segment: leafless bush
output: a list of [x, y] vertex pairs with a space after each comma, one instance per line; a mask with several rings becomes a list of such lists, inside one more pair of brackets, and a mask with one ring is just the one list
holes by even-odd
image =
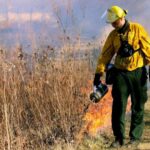
[[[89, 61], [85, 60], [75, 60], [74, 58], [65, 60], [66, 59], [61, 59], [57, 60], [49, 57], [47, 52], [41, 54], [35, 53], [30, 61], [24, 58], [24, 56], [22, 49], [13, 61], [9, 60], [9, 62], [4, 55], [3, 56], [0, 63], [0, 133], [0, 147], [4, 147], [10, 149], [43, 149], [47, 147], [51, 147], [55, 142], [61, 140], [68, 143], [74, 141], [75, 136], [77, 135], [81, 127], [82, 123], [83, 111], [85, 107], [88, 100], [88, 94], [82, 93], [81, 88], [88, 87], [87, 82], [90, 78], [91, 73], [89, 67]], [[1, 55], [4, 54], [2, 50]]]

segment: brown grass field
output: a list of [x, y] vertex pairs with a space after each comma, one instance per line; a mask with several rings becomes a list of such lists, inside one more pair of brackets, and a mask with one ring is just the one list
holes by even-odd
[[[52, 53], [48, 51], [39, 54], [35, 52], [32, 56], [28, 57], [20, 50], [16, 52], [14, 56], [10, 58], [8, 53], [1, 49], [0, 54], [0, 150], [98, 150], [105, 149], [109, 145], [113, 138], [110, 126], [103, 132], [92, 136], [88, 133], [86, 123], [84, 119], [89, 101], [89, 96], [92, 86], [92, 82], [90, 82], [93, 78], [94, 71], [90, 63], [90, 57], [83, 60], [77, 60], [73, 58], [64, 59], [64, 58], [57, 59], [48, 56]], [[150, 144], [149, 146], [150, 138], [150, 102], [148, 101], [146, 105], [145, 120], [145, 128], [143, 137], [143, 141], [138, 149], [150, 149]], [[127, 132], [129, 125], [129, 120], [127, 117]]]
[[78, 61], [69, 59], [67, 60], [62, 59], [56, 60], [47, 56], [49, 52], [40, 54], [33, 53], [35, 54], [31, 56], [30, 63], [26, 56], [21, 50], [17, 51], [12, 59], [9, 58], [9, 54], [1, 49], [0, 62], [0, 108], [0, 148], [3, 149], [13, 150], [32, 149], [52, 149], [53, 146], [58, 145], [58, 143], [70, 143], [74, 143], [75, 137], [79, 131], [82, 124], [82, 119], [88, 98], [87, 94], [81, 92], [81, 88], [87, 87], [87, 82], [91, 77], [91, 73], [89, 70], [89, 65], [87, 60], [83, 61]]

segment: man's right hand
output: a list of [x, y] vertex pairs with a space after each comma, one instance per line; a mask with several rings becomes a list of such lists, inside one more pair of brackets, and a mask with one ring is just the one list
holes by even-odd
[[95, 73], [94, 82], [93, 80], [93, 85], [97, 87], [101, 82], [100, 77], [103, 75], [99, 73]]

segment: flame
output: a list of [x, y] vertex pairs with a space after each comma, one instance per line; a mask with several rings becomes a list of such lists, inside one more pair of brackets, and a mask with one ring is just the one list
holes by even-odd
[[[92, 136], [95, 136], [97, 133], [106, 129], [109, 127], [111, 127], [111, 121], [112, 105], [112, 101], [111, 90], [113, 90], [109, 87], [108, 93], [97, 103], [96, 104], [92, 103], [90, 104], [88, 109], [84, 117], [85, 124], [84, 128], [85, 132]], [[128, 101], [127, 110], [128, 113], [130, 109], [130, 101]], [[82, 92], [89, 92], [89, 89], [82, 89]]]
[[96, 104], [92, 104], [90, 105], [88, 110], [87, 113], [86, 112], [84, 119], [86, 123], [87, 121], [86, 125], [87, 125], [86, 129], [88, 133], [89, 134], [93, 136], [95, 136], [95, 135], [98, 131], [103, 129], [111, 125], [111, 113], [112, 107], [111, 109], [112, 104], [111, 89], [109, 89], [108, 93], [102, 98], [100, 102]]

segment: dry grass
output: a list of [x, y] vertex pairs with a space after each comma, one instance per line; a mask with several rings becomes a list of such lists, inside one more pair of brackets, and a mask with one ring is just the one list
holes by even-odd
[[[21, 48], [17, 50], [16, 57], [12, 59], [8, 59], [8, 54], [1, 49], [0, 64], [0, 135], [0, 147], [3, 149], [13, 150], [32, 149], [46, 149], [58, 146], [60, 142], [65, 143], [66, 147], [70, 147], [67, 149], [74, 149], [70, 144], [75, 142], [75, 138], [79, 131], [82, 125], [82, 118], [84, 114], [84, 109], [88, 101], [88, 95], [81, 92], [81, 87], [87, 87], [87, 82], [91, 77], [92, 72], [89, 67], [89, 60], [77, 61], [74, 59], [62, 59], [56, 60], [51, 57], [47, 57], [52, 52], [45, 52], [40, 54], [36, 53], [32, 57], [26, 57]], [[56, 149], [62, 149], [57, 147]]]
[[[83, 118], [85, 114], [85, 109], [89, 102], [88, 94], [86, 90], [92, 87], [86, 82], [93, 78], [91, 67], [91, 62], [90, 57], [84, 60], [77, 60], [71, 56], [67, 59], [62, 58], [58, 59], [48, 56], [54, 56], [53, 49], [49, 51], [39, 53], [35, 53], [31, 56], [26, 57], [21, 48], [19, 48], [12, 60], [5, 51], [1, 50], [0, 53], [0, 126], [0, 149], [11, 150], [84, 150], [93, 150], [106, 149], [113, 139], [112, 131], [108, 130], [104, 133], [91, 138], [86, 134], [84, 134], [84, 125]], [[150, 102], [148, 101], [146, 105], [145, 122], [145, 128], [143, 136], [143, 140], [138, 149], [149, 149], [149, 142], [150, 140], [149, 135], [150, 131], [149, 124], [149, 113], [150, 115], [149, 106]], [[126, 132], [128, 138], [129, 124], [129, 120], [127, 120]]]

